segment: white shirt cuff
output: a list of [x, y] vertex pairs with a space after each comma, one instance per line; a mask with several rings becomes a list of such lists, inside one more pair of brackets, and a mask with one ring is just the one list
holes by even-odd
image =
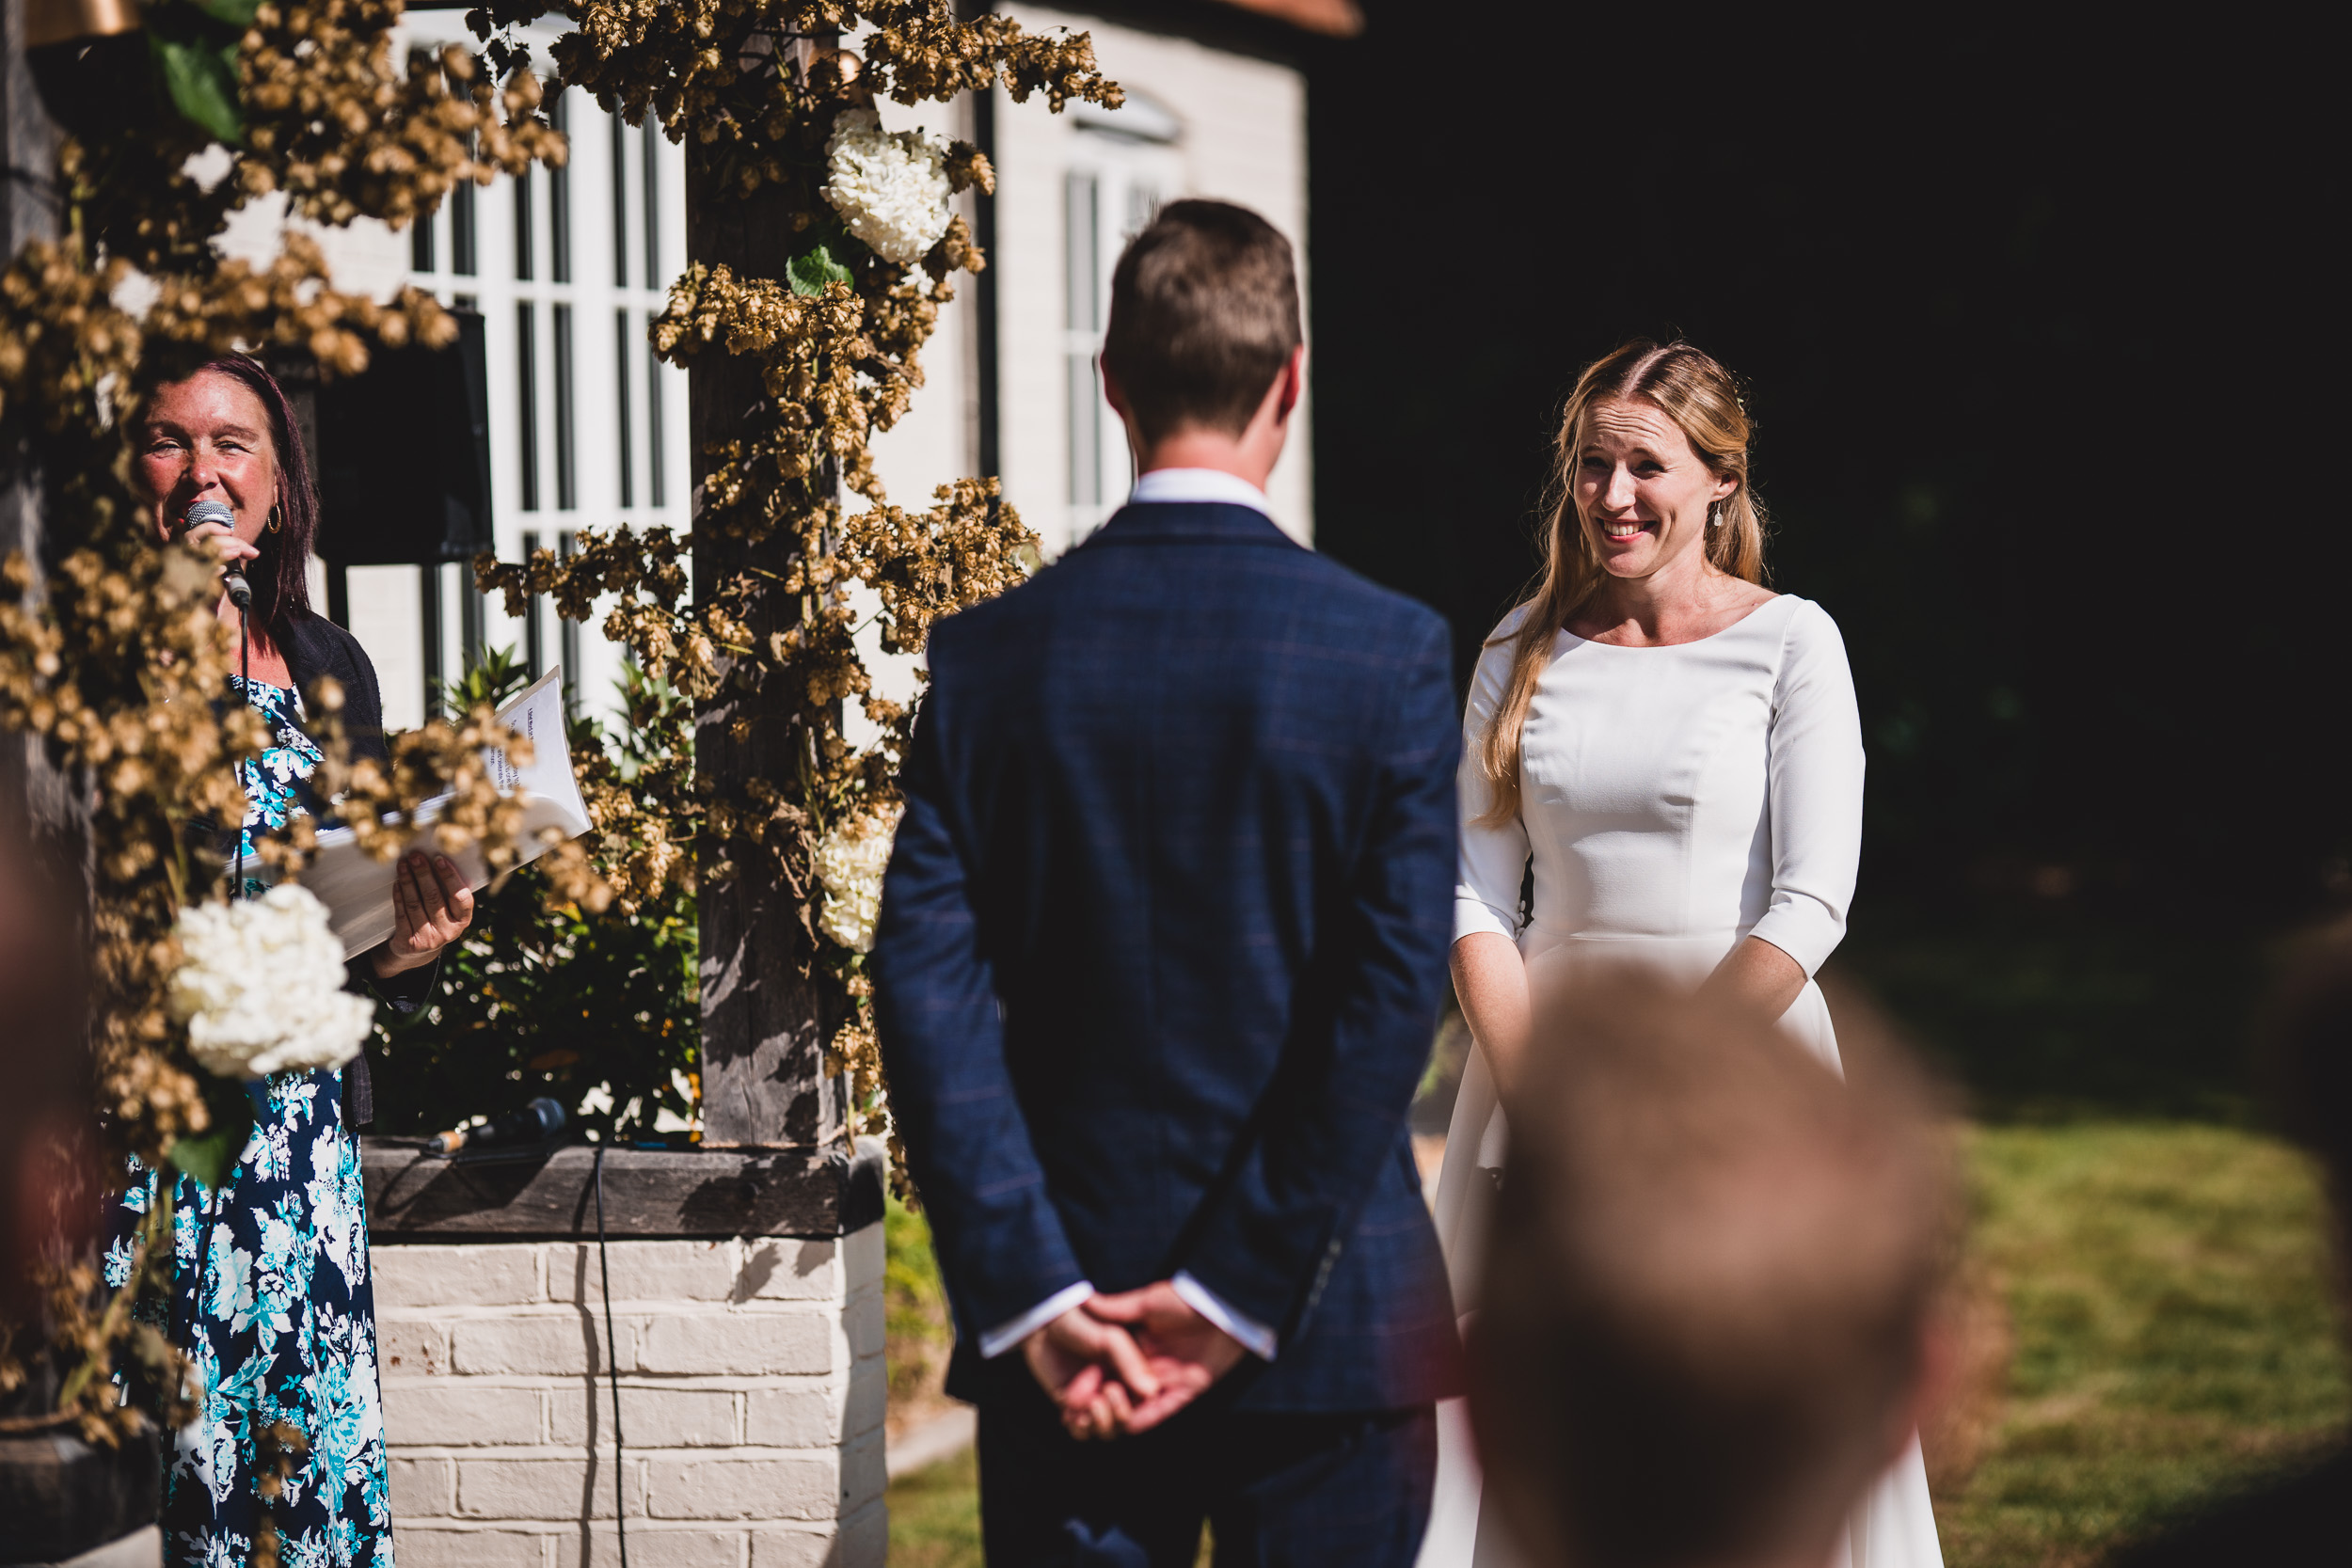
[[1845, 927], [1842, 920], [1817, 902], [1806, 898], [1777, 901], [1747, 933], [1778, 948], [1800, 964], [1809, 978], [1814, 976], [1841, 942]]
[[983, 1333], [979, 1340], [979, 1352], [984, 1359], [992, 1359], [1016, 1347], [1035, 1332], [1092, 1297], [1097, 1292], [1089, 1282], [1081, 1281], [1060, 1291], [1020, 1316]]
[[1170, 1279], [1171, 1289], [1189, 1306], [1261, 1359], [1271, 1362], [1275, 1357], [1278, 1345], [1277, 1337], [1271, 1329], [1230, 1307], [1187, 1272], [1180, 1271]]

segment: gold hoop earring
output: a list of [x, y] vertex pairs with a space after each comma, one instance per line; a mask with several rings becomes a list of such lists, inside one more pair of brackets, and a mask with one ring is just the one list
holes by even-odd
[[280, 509], [277, 504], [273, 504], [266, 524], [267, 531], [272, 533], [280, 532], [282, 527]]

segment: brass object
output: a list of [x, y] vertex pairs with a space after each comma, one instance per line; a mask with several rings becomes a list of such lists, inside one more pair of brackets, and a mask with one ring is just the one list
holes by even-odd
[[32, 49], [86, 38], [104, 37], [139, 29], [143, 24], [135, 0], [24, 0], [24, 46]]

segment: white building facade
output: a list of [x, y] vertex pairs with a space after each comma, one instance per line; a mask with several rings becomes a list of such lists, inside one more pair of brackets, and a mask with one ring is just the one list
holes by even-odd
[[[1107, 313], [1110, 272], [1122, 245], [1165, 201], [1193, 195], [1235, 200], [1263, 214], [1297, 246], [1304, 279], [1307, 197], [1305, 82], [1295, 68], [1168, 32], [1038, 7], [1002, 7], [1030, 30], [1090, 31], [1102, 67], [1128, 94], [1118, 112], [1077, 103], [1057, 117], [1041, 99], [881, 107], [885, 125], [980, 142], [998, 170], [994, 201], [961, 198], [990, 255], [983, 277], [962, 277], [922, 358], [928, 380], [907, 419], [874, 441], [875, 463], [895, 504], [923, 506], [937, 484], [994, 469], [1049, 560], [1088, 535], [1120, 505], [1133, 479], [1120, 424], [1102, 398], [1096, 362]], [[685, 260], [683, 151], [651, 127], [628, 128], [577, 89], [552, 97], [548, 109], [570, 139], [567, 166], [455, 193], [432, 218], [401, 234], [369, 223], [324, 235], [340, 285], [385, 293], [405, 282], [482, 315], [487, 342], [493, 533], [501, 559], [569, 546], [582, 529], [688, 525], [695, 462], [687, 439], [685, 373], [654, 358], [645, 337]], [[562, 622], [547, 605], [516, 618], [474, 592], [468, 566], [349, 566], [334, 600], [379, 672], [388, 728], [421, 724], [435, 683], [455, 678], [481, 649], [510, 648], [534, 672], [562, 664], [576, 698], [589, 712], [611, 712], [623, 656], [596, 627]], [[1304, 410], [1269, 489], [1277, 521], [1303, 543], [1312, 539], [1309, 409]], [[405, 37], [420, 45], [467, 38], [458, 10], [410, 11]], [[231, 249], [263, 255], [275, 245], [276, 220], [253, 213], [231, 234]], [[886, 687], [906, 681], [879, 656], [869, 658]], [[554, 34], [526, 34], [542, 60]]]

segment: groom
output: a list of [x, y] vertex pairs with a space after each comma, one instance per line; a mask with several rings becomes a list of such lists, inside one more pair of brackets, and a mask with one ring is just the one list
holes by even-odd
[[873, 958], [880, 1033], [895, 1111], [932, 1227], [958, 1336], [948, 1391], [978, 1404], [982, 1522], [989, 1562], [1192, 1565], [1206, 1518], [1222, 1562], [1408, 1568], [1427, 1518], [1436, 1451], [1431, 1402], [1458, 1390], [1451, 1301], [1405, 1127], [1441, 1001], [1454, 871], [1455, 730], [1447, 629], [1437, 615], [1295, 545], [1271, 521], [1263, 490], [1305, 385], [1296, 282], [1287, 241], [1247, 209], [1193, 199], [1168, 205], [1119, 261], [1102, 370], [1141, 473], [1128, 506], [1029, 584], [936, 626]]

